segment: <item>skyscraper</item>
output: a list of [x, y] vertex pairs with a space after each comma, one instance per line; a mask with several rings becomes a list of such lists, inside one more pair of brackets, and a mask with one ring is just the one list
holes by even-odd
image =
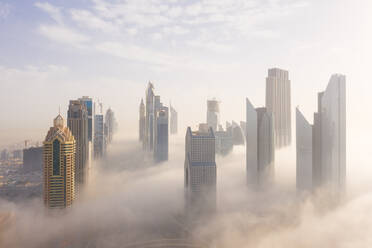
[[334, 193], [342, 192], [345, 188], [346, 174], [346, 81], [344, 75], [337, 74], [332, 75], [326, 90], [318, 94], [318, 112], [314, 114], [314, 124], [311, 131], [309, 129], [310, 125], [299, 111], [297, 111], [297, 129], [296, 133], [297, 137], [297, 183], [298, 189], [314, 190], [320, 186], [326, 187], [329, 190]]
[[246, 130], [247, 134], [246, 139], [246, 156], [247, 178], [248, 184], [255, 186], [264, 187], [268, 185], [273, 180], [274, 174], [275, 152], [273, 118], [271, 113], [265, 108], [256, 108], [256, 110], [247, 98], [246, 101]]
[[153, 140], [154, 120], [154, 88], [153, 84], [149, 81], [148, 86], [146, 92], [146, 118], [145, 127], [146, 125], [145, 134], [145, 149], [148, 150], [153, 150]]
[[306, 119], [297, 107], [296, 110], [296, 185], [297, 189], [308, 191], [311, 191], [313, 187], [313, 173], [314, 169], [313, 156], [313, 127]]
[[85, 104], [87, 110], [88, 116], [88, 139], [91, 143], [93, 140], [94, 136], [94, 120], [93, 120], [95, 113], [94, 113], [95, 111], [93, 107], [93, 100], [87, 96], [82, 96], [84, 97], [77, 99], [79, 100], [83, 103]]
[[105, 132], [107, 143], [108, 144], [110, 144], [111, 143], [113, 139], [113, 135], [115, 131], [116, 122], [115, 118], [114, 113], [110, 107], [106, 112], [105, 119]]
[[143, 142], [145, 137], [145, 129], [146, 121], [145, 110], [145, 106], [142, 98], [141, 101], [139, 111], [139, 140]]
[[43, 173], [44, 183], [44, 202], [47, 207], [52, 208], [64, 208], [71, 205], [73, 203], [75, 196], [75, 184], [74, 180], [75, 170], [75, 141], [74, 137], [70, 131], [69, 128], [64, 126], [64, 120], [59, 114], [54, 120], [54, 125], [48, 132], [44, 142], [43, 153], [44, 169]]
[[217, 128], [219, 124], [220, 118], [219, 102], [217, 100], [213, 99], [207, 101], [207, 123], [209, 127], [212, 127], [213, 131], [217, 131]]
[[156, 125], [155, 135], [154, 154], [154, 158], [155, 162], [159, 162], [168, 160], [169, 133], [168, 129], [169, 117], [168, 108], [163, 106], [156, 113], [156, 122], [155, 127]]
[[190, 127], [188, 127], [186, 135], [185, 164], [184, 169], [185, 169], [184, 176], [185, 188], [186, 204], [186, 208], [192, 212], [197, 212], [201, 211], [206, 212], [213, 212], [216, 208], [216, 175], [215, 150], [215, 139], [213, 129], [202, 125], [201, 124], [198, 131], [192, 131]]
[[321, 116], [321, 129], [322, 137], [321, 141], [322, 151], [322, 176], [325, 184], [327, 184], [334, 191], [342, 190], [345, 188], [346, 172], [346, 80], [344, 75], [335, 74], [332, 75], [328, 85], [322, 97]]
[[170, 105], [170, 133], [173, 134], [177, 134], [178, 130], [178, 114], [176, 110], [171, 106], [173, 105]]
[[287, 71], [278, 68], [268, 69], [268, 76], [266, 79], [266, 107], [268, 112], [273, 114], [274, 118], [275, 142], [275, 147], [280, 148], [291, 144], [291, 86]]
[[94, 129], [94, 158], [99, 159], [97, 158], [101, 158], [104, 154], [104, 144], [105, 146], [104, 137], [104, 119], [103, 114], [96, 114], [95, 117], [94, 124], [95, 122]]
[[68, 127], [75, 139], [76, 143], [76, 151], [75, 174], [75, 184], [76, 194], [79, 195], [81, 186], [85, 183], [87, 174], [87, 167], [89, 152], [88, 126], [88, 113], [85, 104], [79, 100], [71, 100], [69, 106], [67, 114]]

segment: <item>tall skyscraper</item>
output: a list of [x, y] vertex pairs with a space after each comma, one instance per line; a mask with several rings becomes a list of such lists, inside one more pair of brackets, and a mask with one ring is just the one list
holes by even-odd
[[93, 106], [94, 106], [92, 98], [90, 98], [87, 96], [82, 96], [84, 97], [77, 99], [79, 100], [83, 103], [85, 104], [87, 110], [88, 116], [88, 139], [91, 143], [93, 141], [94, 135], [94, 120], [95, 110]]
[[155, 135], [154, 154], [154, 158], [155, 162], [160, 162], [168, 160], [169, 133], [168, 129], [169, 117], [168, 108], [163, 106], [156, 113], [156, 122], [155, 127], [156, 125]]
[[314, 169], [313, 156], [313, 127], [306, 119], [297, 107], [296, 109], [296, 183], [297, 189], [299, 189], [307, 191], [311, 191], [313, 187], [313, 173]]
[[220, 116], [219, 103], [217, 100], [213, 99], [207, 101], [207, 123], [209, 127], [212, 127], [213, 131], [217, 131], [217, 128], [219, 124], [220, 120]]
[[88, 124], [88, 113], [85, 104], [79, 100], [71, 100], [69, 106], [67, 114], [68, 127], [75, 139], [76, 143], [76, 151], [75, 174], [75, 187], [77, 196], [80, 192], [80, 188], [85, 184], [87, 173], [87, 166], [89, 154]]
[[143, 142], [145, 137], [145, 129], [146, 121], [145, 110], [145, 106], [142, 98], [141, 101], [139, 111], [139, 140]]
[[153, 133], [154, 127], [154, 88], [153, 84], [149, 81], [148, 86], [146, 92], [146, 118], [145, 127], [146, 125], [145, 134], [145, 149], [148, 150], [153, 150], [153, 145], [154, 137]]
[[268, 69], [268, 76], [266, 79], [266, 107], [268, 112], [273, 114], [274, 118], [275, 142], [275, 147], [280, 148], [291, 144], [291, 84], [288, 75], [288, 71], [276, 68]]
[[297, 152], [297, 183], [298, 189], [314, 190], [322, 185], [332, 192], [336, 193], [341, 192], [345, 189], [346, 173], [346, 80], [344, 75], [336, 74], [332, 75], [328, 85], [326, 91], [318, 94], [318, 112], [314, 114], [314, 124], [310, 134], [309, 125], [301, 113], [297, 111]]
[[108, 144], [110, 144], [111, 143], [113, 139], [113, 135], [115, 131], [115, 122], [116, 122], [115, 118], [114, 113], [110, 107], [106, 112], [105, 119], [105, 132], [107, 143]]
[[270, 184], [274, 176], [275, 151], [273, 119], [272, 114], [265, 108], [256, 108], [256, 110], [247, 98], [246, 101], [246, 130], [247, 134], [246, 139], [246, 156], [247, 178], [248, 184], [262, 188]]
[[95, 122], [94, 129], [94, 158], [96, 159], [101, 158], [104, 154], [104, 144], [105, 146], [104, 138], [105, 140], [104, 133], [104, 119], [103, 114], [96, 114], [95, 117], [94, 124]]
[[171, 106], [173, 105], [170, 105], [170, 133], [173, 134], [177, 134], [178, 130], [178, 114], [176, 110]]
[[216, 177], [215, 146], [215, 139], [213, 129], [202, 125], [201, 124], [198, 131], [192, 131], [190, 127], [188, 127], [186, 135], [185, 164], [184, 169], [185, 169], [184, 176], [185, 188], [186, 204], [186, 208], [192, 212], [213, 212], [216, 208]]
[[68, 127], [64, 127], [64, 120], [59, 114], [54, 120], [54, 125], [48, 132], [44, 142], [43, 153], [44, 169], [43, 173], [44, 183], [44, 202], [47, 207], [52, 208], [64, 208], [71, 205], [75, 198], [75, 183], [74, 179], [75, 171], [75, 139]]

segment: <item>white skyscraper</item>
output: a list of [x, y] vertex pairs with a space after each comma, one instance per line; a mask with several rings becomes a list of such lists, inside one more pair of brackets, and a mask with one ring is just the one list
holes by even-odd
[[268, 76], [266, 79], [266, 107], [268, 111], [273, 114], [274, 119], [275, 141], [275, 147], [280, 148], [291, 144], [291, 83], [288, 76], [288, 71], [276, 68], [268, 69]]
[[264, 187], [268, 185], [273, 181], [274, 174], [275, 153], [273, 119], [272, 114], [265, 109], [267, 108], [256, 108], [256, 110], [247, 98], [246, 101], [246, 157], [247, 179], [248, 184], [255, 186]]
[[219, 103], [217, 100], [213, 99], [214, 100], [208, 100], [207, 103], [207, 123], [210, 128], [211, 126], [214, 132], [216, 131], [220, 121], [220, 116]]

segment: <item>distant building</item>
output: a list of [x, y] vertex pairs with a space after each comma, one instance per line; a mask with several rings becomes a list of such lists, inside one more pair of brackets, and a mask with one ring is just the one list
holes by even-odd
[[105, 132], [107, 143], [108, 144], [110, 144], [111, 143], [113, 139], [113, 135], [115, 131], [115, 122], [116, 122], [115, 118], [114, 113], [110, 107], [106, 112], [105, 119]]
[[34, 171], [42, 173], [43, 157], [43, 147], [30, 147], [32, 148], [27, 148], [23, 150], [23, 171], [26, 172], [32, 172]]
[[274, 166], [275, 162], [275, 151], [273, 118], [271, 113], [265, 108], [256, 108], [256, 110], [247, 98], [246, 100], [246, 128], [247, 132], [246, 143], [246, 155], [247, 177], [248, 184], [255, 186], [259, 186], [260, 188], [268, 186], [273, 181], [275, 170]]
[[318, 94], [318, 112], [314, 114], [314, 123], [311, 127], [298, 109], [297, 111], [297, 129], [296, 133], [297, 137], [297, 188], [301, 190], [313, 190], [321, 186], [325, 187], [335, 193], [344, 192], [346, 181], [346, 80], [344, 75], [336, 74], [331, 77], [326, 91]]
[[217, 100], [213, 99], [214, 100], [208, 100], [207, 103], [207, 123], [209, 127], [212, 127], [213, 131], [217, 131], [217, 128], [219, 124], [220, 118], [219, 102]]
[[217, 154], [226, 155], [232, 151], [233, 149], [233, 138], [231, 134], [226, 131], [222, 130], [220, 130], [215, 132], [214, 131], [216, 144], [215, 147], [215, 149]]
[[236, 122], [232, 121], [232, 132], [233, 144], [236, 145], [244, 145], [245, 141], [244, 134], [240, 126]]
[[266, 79], [266, 107], [268, 112], [273, 114], [274, 118], [275, 140], [275, 146], [279, 148], [291, 145], [291, 83], [288, 76], [288, 71], [276, 68], [268, 69], [268, 75]]
[[69, 128], [64, 126], [64, 120], [59, 114], [54, 120], [54, 126], [50, 128], [44, 142], [43, 152], [44, 168], [44, 203], [49, 208], [64, 208], [70, 206], [73, 202], [75, 198], [75, 187], [74, 182], [75, 168], [75, 141], [74, 137], [70, 131]]
[[154, 88], [153, 84], [149, 81], [148, 86], [146, 92], [146, 117], [145, 126], [146, 126], [145, 133], [145, 149], [151, 151], [153, 150], [154, 136], [153, 132], [154, 128], [154, 97]]
[[85, 104], [87, 110], [88, 124], [88, 140], [91, 142], [93, 142], [94, 134], [94, 119], [95, 111], [93, 106], [94, 106], [92, 98], [90, 98], [87, 96], [82, 96], [84, 97], [77, 99], [79, 100], [83, 103]]
[[170, 105], [170, 133], [173, 134], [177, 134], [178, 130], [178, 114], [176, 110], [171, 106], [173, 105]]
[[71, 100], [69, 106], [67, 117], [68, 127], [75, 139], [76, 145], [75, 180], [76, 194], [80, 194], [80, 188], [85, 184], [87, 175], [89, 156], [89, 150], [88, 127], [88, 112], [85, 103], [79, 100]]
[[168, 160], [169, 134], [168, 128], [169, 118], [168, 108], [163, 106], [156, 112], [156, 122], [155, 127], [156, 125], [155, 135], [154, 154], [154, 158], [155, 162], [159, 162], [166, 161]]
[[139, 109], [139, 140], [143, 142], [145, 138], [146, 119], [145, 112], [145, 106], [142, 98], [141, 101]]
[[192, 131], [190, 127], [188, 127], [186, 135], [185, 164], [185, 171], [184, 175], [186, 200], [186, 209], [192, 212], [213, 212], [216, 208], [216, 177], [217, 175], [215, 157], [215, 139], [212, 127], [208, 129], [204, 126], [200, 126], [198, 131]]
[[4, 149], [1, 151], [0, 158], [2, 161], [7, 161], [9, 158], [9, 151], [8, 153], [7, 149]]
[[105, 140], [104, 131], [104, 116], [101, 114], [96, 114], [95, 117], [94, 124], [95, 122], [94, 129], [94, 158], [97, 159], [103, 157], [104, 153]]

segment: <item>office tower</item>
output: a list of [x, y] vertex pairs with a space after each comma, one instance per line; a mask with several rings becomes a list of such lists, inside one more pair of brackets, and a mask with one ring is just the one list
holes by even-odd
[[214, 132], [216, 144], [215, 145], [215, 149], [217, 154], [226, 155], [232, 151], [233, 149], [233, 138], [231, 134], [231, 133], [228, 132], [223, 130], [222, 126], [218, 131]]
[[275, 144], [276, 148], [280, 148], [291, 144], [291, 88], [290, 81], [288, 77], [288, 71], [276, 68], [268, 69], [268, 76], [266, 79], [266, 107], [268, 112], [273, 114], [274, 118], [275, 140]]
[[43, 147], [32, 147], [28, 148], [25, 148], [23, 151], [23, 171], [26, 172], [31, 172], [35, 171], [42, 172], [43, 158]]
[[160, 162], [169, 160], [168, 159], [168, 146], [169, 140], [168, 129], [169, 117], [168, 108], [163, 106], [156, 112], [156, 117], [155, 128], [156, 126], [155, 135], [154, 154], [154, 158], [155, 162]]
[[184, 170], [185, 168], [184, 176], [185, 188], [186, 204], [186, 208], [192, 212], [213, 212], [216, 208], [216, 174], [215, 151], [215, 139], [212, 127], [207, 129], [206, 125], [199, 125], [199, 131], [192, 131], [190, 127], [188, 127], [186, 135], [185, 163]]
[[214, 100], [208, 100], [207, 103], [207, 123], [209, 127], [212, 127], [213, 131], [217, 131], [217, 128], [219, 124], [220, 113], [219, 108], [219, 103], [217, 100], [213, 99]]
[[68, 127], [75, 139], [76, 143], [75, 181], [75, 187], [77, 196], [80, 192], [81, 186], [85, 183], [87, 174], [87, 168], [89, 152], [88, 126], [88, 113], [85, 104], [79, 100], [71, 100], [69, 106], [67, 114]]
[[173, 105], [170, 105], [170, 133], [173, 134], [177, 134], [178, 130], [178, 114], [176, 110], [171, 106]]
[[308, 191], [311, 191], [313, 187], [313, 170], [314, 172], [313, 163], [313, 127], [306, 119], [297, 107], [296, 110], [296, 183], [297, 189]]
[[146, 118], [145, 127], [146, 125], [145, 134], [145, 149], [148, 150], [153, 150], [153, 143], [154, 139], [153, 135], [154, 125], [153, 126], [154, 118], [154, 88], [153, 84], [149, 81], [148, 86], [146, 92]]
[[75, 172], [75, 139], [68, 127], [64, 127], [64, 120], [59, 114], [54, 120], [54, 125], [48, 132], [44, 142], [43, 152], [44, 168], [44, 203], [49, 208], [64, 208], [71, 205], [73, 203], [75, 196], [75, 184], [74, 180]]
[[[312, 127], [312, 132], [310, 137], [309, 125], [301, 113], [297, 111], [298, 117], [296, 125], [298, 130], [296, 131], [297, 139], [297, 170], [298, 189], [314, 190], [321, 186], [325, 187], [333, 193], [338, 193], [344, 191], [346, 178], [346, 80], [344, 75], [337, 74], [332, 75], [326, 90], [318, 94], [318, 112], [314, 114], [314, 123]], [[306, 171], [307, 177], [303, 177]], [[309, 180], [311, 180], [311, 188], [310, 185]], [[304, 184], [309, 187], [303, 187]]]
[[240, 126], [244, 136], [245, 139], [246, 136], [246, 122], [242, 121], [240, 121]]
[[115, 120], [114, 113], [110, 107], [106, 112], [105, 119], [105, 133], [107, 141], [107, 144], [109, 144], [112, 142], [113, 138], [113, 134], [115, 131]]
[[145, 134], [146, 117], [145, 114], [145, 106], [142, 98], [141, 101], [139, 111], [139, 140], [143, 142], [144, 142]]
[[265, 108], [256, 108], [256, 110], [247, 98], [246, 100], [246, 129], [247, 133], [246, 140], [246, 156], [247, 178], [248, 183], [254, 186], [265, 187], [273, 180], [274, 175], [275, 147], [274, 127], [272, 114]]
[[233, 144], [236, 145], [244, 145], [245, 140], [243, 132], [240, 126], [234, 121], [232, 121], [232, 132]]
[[79, 100], [83, 103], [85, 104], [88, 114], [88, 139], [91, 143], [93, 140], [94, 136], [94, 120], [93, 120], [95, 113], [94, 113], [95, 111], [93, 107], [93, 100], [87, 96], [82, 96], [84, 97], [77, 99]]
[[103, 114], [96, 114], [95, 117], [94, 124], [95, 122], [94, 129], [94, 158], [97, 159], [103, 157], [104, 153], [104, 119]]

